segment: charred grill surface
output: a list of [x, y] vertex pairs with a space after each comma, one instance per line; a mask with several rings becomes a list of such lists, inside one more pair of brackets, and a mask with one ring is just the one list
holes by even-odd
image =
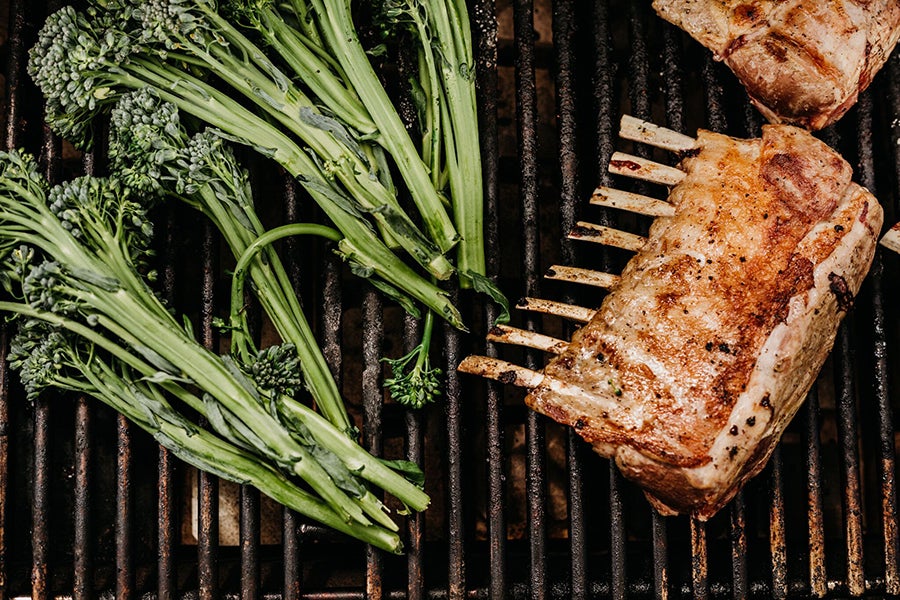
[[[366, 417], [382, 423], [376, 441], [389, 458], [413, 457], [425, 467], [433, 507], [415, 521], [401, 522], [409, 555], [373, 557], [361, 546], [240, 492], [216, 494], [207, 480], [201, 497], [183, 465], [137, 430], [119, 432], [116, 416], [95, 403], [61, 395], [30, 406], [14, 375], [0, 368], [0, 581], [3, 596], [94, 598], [120, 588], [135, 597], [183, 598], [252, 597], [276, 599], [451, 598], [795, 597], [900, 594], [896, 524], [894, 415], [900, 398], [900, 305], [900, 255], [878, 249], [870, 276], [854, 298], [831, 357], [765, 471], [709, 522], [660, 517], [633, 486], [573, 432], [542, 417], [529, 419], [522, 391], [451, 372], [468, 353], [498, 354], [525, 364], [516, 353], [483, 342], [497, 309], [466, 291], [461, 298], [472, 334], [444, 330], [434, 361], [448, 376], [444, 400], [415, 417], [390, 402], [380, 411], [362, 399], [364, 366], [366, 390], [377, 388], [376, 355], [403, 354], [406, 323], [392, 303], [364, 302], [365, 290], [324, 247], [295, 244], [283, 247], [290, 271], [358, 424]], [[482, 146], [488, 207], [489, 271], [512, 299], [529, 294], [525, 285], [556, 264], [619, 274], [632, 252], [584, 245], [564, 237], [579, 219], [645, 234], [650, 219], [587, 203], [597, 185], [663, 198], [656, 186], [632, 184], [606, 171], [614, 149], [641, 155], [643, 149], [623, 147], [615, 134], [620, 115], [629, 113], [686, 133], [705, 128], [741, 138], [759, 137], [761, 118], [732, 72], [680, 29], [657, 18], [647, 2], [551, 0], [517, 3], [519, 31], [534, 30], [516, 43], [512, 1], [477, 0], [470, 3], [477, 42]], [[861, 183], [882, 200], [888, 224], [898, 222], [900, 59], [895, 54], [844, 118], [818, 135], [848, 159]], [[39, 96], [24, 72], [25, 54], [46, 14], [63, 2], [11, 0], [2, 58], [5, 78], [4, 137], [7, 145], [41, 153], [57, 172], [89, 170], [93, 166], [43, 143]], [[196, 315], [228, 294], [223, 280], [202, 286], [199, 266], [218, 261], [218, 239], [201, 247], [203, 221], [184, 211], [163, 209], [159, 258], [175, 304]], [[272, 202], [268, 223], [320, 218], [305, 195], [259, 164], [260, 202]], [[542, 281], [541, 296], [597, 309], [600, 290], [562, 279]], [[573, 327], [548, 314], [537, 321], [542, 332], [566, 339]], [[526, 465], [544, 457], [543, 474], [526, 484]], [[524, 230], [540, 250], [537, 260], [524, 260]], [[515, 86], [515, 68], [527, 82], [533, 70], [536, 89]], [[186, 507], [199, 498], [202, 519], [191, 520]], [[529, 221], [522, 220], [521, 193], [528, 193]], [[385, 329], [361, 327], [379, 318]], [[543, 519], [529, 528], [532, 511]], [[99, 151], [96, 172], [106, 169]]]

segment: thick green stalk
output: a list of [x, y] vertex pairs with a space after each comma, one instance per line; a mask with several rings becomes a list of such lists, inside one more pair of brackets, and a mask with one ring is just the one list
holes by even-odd
[[440, 72], [443, 81], [444, 103], [446, 110], [443, 127], [453, 206], [454, 218], [462, 238], [457, 254], [457, 264], [461, 285], [468, 287], [472, 283], [464, 276], [469, 270], [480, 275], [485, 275], [485, 260], [483, 236], [483, 191], [477, 108], [475, 93], [475, 69], [471, 37], [465, 5], [441, 0], [428, 0], [430, 22], [435, 35], [434, 41], [441, 55]]
[[278, 53], [301, 80], [329, 110], [364, 137], [376, 132], [376, 126], [357, 95], [352, 89], [348, 89], [340, 78], [334, 74], [330, 65], [312, 46], [313, 42], [299, 31], [288, 25], [284, 21], [271, 7], [267, 6], [259, 10], [257, 14], [259, 19], [258, 30], [269, 45]]
[[375, 139], [391, 154], [400, 171], [424, 222], [432, 238], [445, 253], [458, 243], [459, 236], [437, 193], [432, 184], [430, 175], [396, 110], [369, 61], [368, 55], [359, 40], [352, 18], [349, 0], [310, 0], [316, 11], [323, 35], [332, 49], [333, 55], [338, 59], [378, 128], [379, 134]]
[[430, 502], [428, 495], [421, 489], [410, 482], [341, 434], [319, 415], [304, 405], [289, 397], [282, 397], [280, 401], [284, 409], [292, 416], [307, 426], [319, 444], [341, 457], [342, 461], [350, 470], [358, 473], [360, 477], [375, 484], [401, 501], [410, 508], [417, 511], [425, 510]]
[[[336, 384], [281, 262], [273, 248], [267, 247], [265, 260], [255, 260], [250, 264], [249, 273], [253, 282], [256, 295], [282, 339], [294, 345], [300, 359], [307, 386], [318, 406], [329, 420], [340, 429], [349, 433], [353, 428]], [[265, 232], [252, 209], [243, 211], [256, 230], [255, 234], [234, 221], [227, 208], [223, 206], [210, 186], [204, 186], [200, 192], [206, 211], [221, 232], [236, 259], [240, 259], [251, 245]], [[242, 334], [238, 329], [232, 337], [232, 343], [240, 344]]]
[[[233, 53], [232, 44], [240, 49], [245, 56], [261, 62], [264, 55], [253, 43], [213, 11], [206, 10], [206, 17], [230, 43], [228, 47], [215, 43], [200, 46], [184, 35], [178, 41], [195, 56], [202, 59], [210, 70], [294, 133], [319, 156], [327, 173], [337, 178], [358, 201], [371, 211], [376, 219], [391, 235], [391, 240], [397, 242], [427, 268], [436, 270], [431, 273], [440, 279], [447, 279], [453, 271], [452, 266], [441, 254], [455, 245], [456, 235], [451, 222], [439, 202], [438, 206], [450, 228], [442, 232], [453, 232], [453, 243], [447, 245], [431, 231], [433, 242], [422, 233], [400, 206], [396, 196], [388, 191], [372, 173], [373, 166], [363, 162], [364, 154], [349, 146], [314, 120], [322, 118], [315, 106], [289, 79], [266, 59], [259, 68]], [[429, 225], [431, 216], [423, 211], [424, 222]]]
[[324, 179], [317, 179], [309, 174], [319, 172], [317, 165], [293, 141], [267, 122], [200, 80], [161, 64], [134, 58], [128, 65], [128, 70], [119, 70], [109, 78], [130, 89], [139, 89], [147, 85], [154, 86], [162, 99], [171, 102], [185, 112], [205, 121], [275, 160], [300, 182], [351, 244], [355, 254], [365, 257], [365, 264], [377, 269], [383, 279], [435, 311], [457, 328], [464, 328], [460, 314], [440, 289], [415, 272], [388, 249], [364, 220], [336, 202], [337, 191], [325, 191], [331, 188]]
[[[307, 450], [295, 442], [288, 432], [274, 419], [243, 384], [236, 380], [220, 359], [186, 336], [183, 331], [149, 313], [125, 291], [110, 292], [97, 289], [82, 293], [79, 299], [98, 310], [97, 324], [118, 336], [136, 351], [147, 347], [168, 362], [183, 370], [175, 375], [186, 377], [208, 393], [263, 441], [265, 446], [259, 449], [306, 481], [345, 518], [365, 524], [370, 523], [358, 505], [336, 486], [329, 476]], [[208, 417], [205, 406], [196, 408]]]

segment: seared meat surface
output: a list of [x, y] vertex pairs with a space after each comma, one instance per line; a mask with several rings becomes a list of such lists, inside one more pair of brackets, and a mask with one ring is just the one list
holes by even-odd
[[746, 480], [761, 469], [791, 417], [800, 406], [830, 350], [839, 325], [870, 266], [882, 221], [882, 208], [867, 190], [851, 182], [851, 168], [839, 155], [804, 130], [784, 125], [767, 125], [761, 139], [740, 140], [709, 132], [699, 133], [697, 150], [681, 162], [687, 177], [669, 193], [676, 216], [658, 218], [652, 226], [647, 244], [633, 257], [591, 321], [576, 333], [567, 349], [546, 366], [543, 380], [525, 399], [531, 408], [575, 429], [603, 456], [613, 457], [623, 474], [643, 486], [654, 505], [664, 513], [689, 512], [705, 520], [723, 506]]
[[653, 6], [660, 16], [685, 30], [727, 64], [741, 80], [753, 102], [771, 122], [788, 123], [819, 130], [839, 119], [856, 101], [859, 93], [866, 88], [887, 59], [900, 36], [900, 0], [654, 0]]

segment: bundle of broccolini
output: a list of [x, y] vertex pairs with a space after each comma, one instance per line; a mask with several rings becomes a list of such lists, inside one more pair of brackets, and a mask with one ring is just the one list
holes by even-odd
[[[423, 510], [429, 502], [426, 494], [402, 475], [410, 465], [389, 465], [369, 455], [329, 421], [292, 398], [299, 382], [296, 351], [291, 344], [236, 356], [216, 356], [194, 340], [188, 327], [173, 316], [145, 283], [152, 230], [141, 195], [132, 193], [115, 178], [83, 177], [49, 188], [29, 154], [0, 153], [0, 280], [16, 300], [0, 302], [0, 311], [16, 314], [21, 325], [11, 357], [31, 395], [49, 386], [86, 392], [118, 408], [171, 449], [201, 467], [236, 480], [249, 482], [300, 512], [390, 550], [399, 551], [400, 543], [384, 505], [365, 487], [363, 480], [391, 493], [413, 510]], [[205, 418], [212, 430], [194, 439], [201, 427], [189, 421], [173, 402]], [[296, 489], [301, 482], [312, 492]]]
[[[216, 357], [201, 349], [151, 294], [139, 275], [147, 242], [122, 221], [83, 228], [73, 207], [58, 215], [62, 224], [80, 235], [94, 227], [118, 240], [115, 253], [91, 238], [74, 265], [40, 261], [19, 243], [56, 258], [61, 248], [17, 229], [21, 224], [0, 198], [0, 247], [15, 251], [19, 271], [4, 273], [10, 288], [23, 286], [23, 299], [52, 298], [50, 305], [4, 303], [3, 308], [28, 317], [17, 344], [16, 364], [34, 390], [51, 385], [90, 393], [111, 404], [199, 467], [253, 483], [277, 498], [309, 499], [300, 511], [331, 524], [336, 518], [351, 528], [394, 527], [380, 503], [357, 481], [361, 476], [420, 511], [428, 498], [398, 474], [409, 466], [379, 463], [351, 441], [354, 431], [335, 384], [272, 243], [283, 236], [312, 233], [330, 238], [350, 268], [417, 317], [425, 313], [422, 342], [406, 356], [390, 361], [393, 376], [385, 382], [395, 400], [419, 407], [439, 394], [438, 370], [429, 365], [429, 352], [435, 315], [463, 329], [460, 313], [436, 281], [452, 279], [505, 302], [484, 275], [481, 179], [471, 34], [463, 0], [391, 0], [375, 3], [377, 20], [410, 34], [419, 58], [419, 75], [410, 92], [418, 107], [419, 141], [414, 141], [377, 76], [356, 27], [348, 0], [90, 0], [84, 12], [66, 6], [49, 17], [30, 56], [28, 70], [46, 98], [46, 121], [55, 132], [84, 149], [91, 146], [95, 116], [111, 112], [112, 179], [81, 179], [52, 190], [54, 197], [85, 196], [88, 206], [132, 218], [149, 227], [135, 198], [177, 197], [211, 217], [237, 261], [227, 328], [232, 334], [232, 356]], [[243, 143], [278, 163], [302, 185], [335, 227], [294, 223], [266, 232], [255, 213], [246, 177], [225, 142]], [[245, 279], [286, 344], [260, 352], [253, 342], [242, 308]], [[206, 417], [214, 430], [199, 437], [174, 435], [171, 425], [184, 423], [165, 398], [172, 397]], [[6, 156], [0, 194], [40, 196], [33, 186], [19, 187], [30, 160], [14, 153]], [[277, 369], [299, 372], [325, 418], [291, 398], [298, 382]], [[50, 376], [27, 358], [26, 348], [37, 356], [58, 356], [61, 361]], [[406, 212], [391, 173], [400, 174], [415, 211]], [[41, 327], [53, 329], [53, 347], [39, 353]], [[224, 465], [212, 460], [215, 444], [231, 445]], [[286, 491], [300, 477], [315, 494]], [[247, 475], [252, 461], [268, 461], [266, 467]], [[141, 315], [132, 325], [124, 319], [129, 312]], [[191, 116], [189, 132], [177, 113]], [[349, 532], [370, 541], [374, 533]], [[52, 282], [47, 290], [33, 282]]]

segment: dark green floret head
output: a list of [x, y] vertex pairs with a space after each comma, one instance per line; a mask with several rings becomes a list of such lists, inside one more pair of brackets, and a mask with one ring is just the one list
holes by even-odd
[[192, 136], [188, 142], [184, 152], [184, 167], [177, 175], [176, 188], [179, 193], [191, 194], [196, 192], [202, 186], [208, 184], [221, 177], [233, 178], [233, 181], [226, 182], [230, 187], [239, 188], [246, 184], [243, 170], [239, 166], [231, 148], [214, 130], [207, 129]]
[[63, 316], [72, 316], [78, 313], [79, 306], [65, 295], [66, 277], [58, 263], [54, 261], [43, 261], [32, 268], [25, 277], [22, 283], [22, 288], [25, 300], [30, 307]]
[[132, 0], [134, 5], [134, 17], [140, 20], [143, 32], [143, 41], [160, 43], [170, 50], [181, 49], [187, 41], [201, 45], [213, 42], [223, 45], [228, 44], [209, 22], [204, 13], [208, 11], [212, 13], [216, 12], [215, 2], [208, 0], [154, 0], [138, 1]]
[[65, 365], [69, 345], [63, 333], [42, 321], [32, 319], [22, 323], [12, 341], [8, 358], [11, 368], [18, 371], [28, 398], [33, 401], [45, 388], [53, 386]]
[[153, 254], [150, 249], [153, 237], [153, 225], [147, 214], [147, 206], [134, 200], [141, 199], [148, 203], [152, 201], [147, 195], [133, 194], [117, 179], [84, 176], [58, 185], [51, 189], [49, 196], [50, 209], [60, 220], [63, 226], [77, 239], [81, 239], [85, 244], [100, 247], [111, 237], [117, 239], [120, 246], [139, 268], [145, 266], [146, 259]]
[[300, 362], [295, 346], [289, 343], [274, 345], [258, 352], [256, 358], [249, 368], [250, 375], [260, 389], [271, 393], [276, 397], [282, 395], [293, 396], [303, 384]]
[[126, 186], [140, 193], [160, 194], [166, 165], [177, 159], [179, 152], [177, 141], [187, 138], [180, 126], [179, 111], [174, 104], [162, 100], [153, 88], [145, 88], [123, 95], [111, 112], [109, 143], [109, 156], [113, 170]]
[[117, 86], [113, 78], [113, 71], [135, 51], [133, 40], [101, 13], [93, 13], [89, 16], [76, 11], [69, 5], [49, 16], [38, 35], [38, 42], [30, 51], [27, 71], [44, 95], [47, 122], [54, 131], [77, 145], [85, 147], [90, 146], [89, 122], [101, 107], [115, 100], [118, 94]]

